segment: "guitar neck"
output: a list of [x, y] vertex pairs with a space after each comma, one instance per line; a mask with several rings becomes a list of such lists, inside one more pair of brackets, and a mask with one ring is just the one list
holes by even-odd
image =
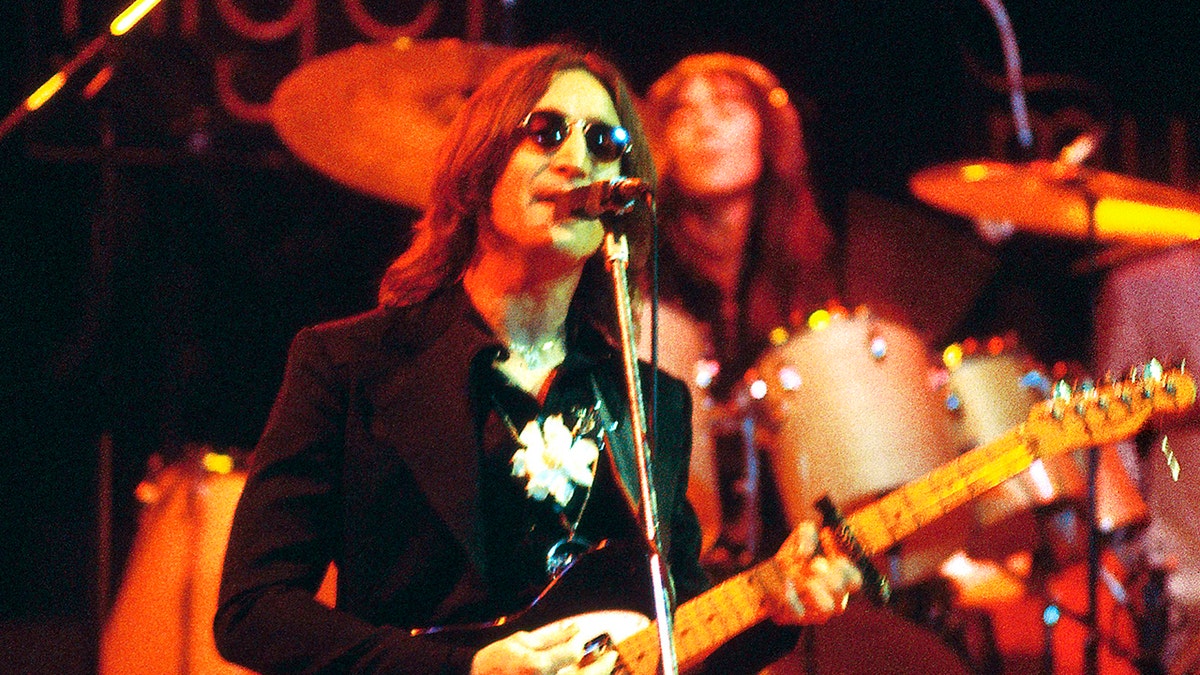
[[845, 519], [867, 556], [879, 554], [931, 522], [1028, 468], [1035, 459], [1019, 426], [989, 443], [971, 450], [925, 475], [908, 483], [876, 501], [854, 512]]
[[[768, 618], [773, 608], [773, 598], [780, 595], [784, 582], [776, 558], [771, 558], [723, 582], [701, 595], [679, 606], [674, 616], [676, 657], [682, 671], [697, 664], [730, 639]], [[653, 624], [617, 644], [621, 666], [617, 671], [634, 675], [656, 675], [659, 667], [659, 640], [657, 626]]]
[[[1139, 378], [1098, 388], [1085, 387], [1078, 394], [1035, 405], [1026, 421], [993, 441], [969, 451], [845, 518], [845, 524], [866, 556], [880, 554], [924, 526], [1028, 468], [1035, 459], [1133, 436], [1152, 412], [1184, 410], [1192, 406], [1196, 397], [1195, 381], [1181, 370], [1164, 371], [1156, 360], [1143, 367]], [[784, 584], [777, 559], [773, 557], [680, 606], [675, 614], [676, 652], [681, 669], [698, 663], [726, 641], [767, 618]], [[622, 670], [633, 675], [654, 675], [658, 672], [659, 650], [657, 627], [653, 624], [617, 644]]]
[[[1027, 468], [1033, 458], [1019, 430], [1015, 429], [990, 443], [974, 449], [847, 517], [848, 523], [868, 555], [880, 553], [935, 519]], [[771, 558], [720, 584], [698, 597], [681, 605], [675, 615], [677, 657], [682, 669], [698, 663], [731, 638], [766, 619], [772, 611], [772, 597], [778, 597], [783, 581], [776, 559]], [[658, 632], [652, 625], [618, 644], [622, 664], [631, 675], [655, 675], [658, 671]]]

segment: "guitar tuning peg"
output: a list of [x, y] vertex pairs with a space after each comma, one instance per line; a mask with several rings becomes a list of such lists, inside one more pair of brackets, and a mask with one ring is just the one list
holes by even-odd
[[1119, 400], [1126, 405], [1127, 408], [1132, 409], [1132, 397], [1127, 390], [1122, 389], [1119, 395]]
[[1162, 364], [1156, 359], [1151, 359], [1151, 361], [1145, 365], [1143, 375], [1146, 380], [1157, 381], [1162, 379], [1164, 370]]
[[1084, 416], [1090, 401], [1095, 401], [1098, 397], [1098, 393], [1093, 384], [1090, 380], [1083, 380], [1076, 389], [1081, 395], [1077, 397], [1076, 401], [1075, 410], [1080, 417]]
[[1164, 436], [1161, 443], [1161, 450], [1164, 455], [1173, 481], [1177, 482], [1180, 472], [1180, 465], [1176, 457], [1168, 444], [1168, 438]]

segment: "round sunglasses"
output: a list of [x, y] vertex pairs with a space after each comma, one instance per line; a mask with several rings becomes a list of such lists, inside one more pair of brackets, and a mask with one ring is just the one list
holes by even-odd
[[538, 147], [547, 152], [555, 151], [564, 142], [573, 126], [581, 124], [587, 149], [594, 159], [601, 162], [610, 162], [618, 160], [631, 149], [631, 140], [628, 131], [620, 126], [613, 126], [599, 121], [579, 120], [569, 121], [565, 115], [559, 112], [550, 110], [538, 110], [529, 113], [519, 127], [525, 136], [534, 142]]

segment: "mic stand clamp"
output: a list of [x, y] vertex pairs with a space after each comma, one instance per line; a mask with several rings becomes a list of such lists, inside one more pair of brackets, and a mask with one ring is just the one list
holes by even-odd
[[650, 474], [649, 449], [646, 440], [646, 418], [632, 326], [633, 320], [627, 273], [629, 257], [628, 241], [624, 234], [616, 235], [607, 218], [601, 218], [605, 225], [605, 251], [607, 267], [611, 275], [621, 342], [621, 348], [638, 476], [641, 519], [649, 554], [650, 570], [660, 648], [660, 672], [664, 675], [677, 675], [678, 671], [673, 619], [673, 607], [667, 582], [668, 574], [660, 543], [656, 500]]

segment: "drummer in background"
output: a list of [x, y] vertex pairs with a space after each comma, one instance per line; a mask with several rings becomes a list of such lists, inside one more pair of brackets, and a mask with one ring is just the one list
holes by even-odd
[[[254, 458], [229, 539], [215, 628], [221, 655], [262, 672], [444, 673], [461, 675], [610, 673], [614, 651], [579, 669], [584, 647], [570, 624], [486, 638], [482, 647], [454, 641], [455, 633], [413, 636], [408, 629], [480, 622], [509, 614], [548, 583], [555, 552], [596, 542], [639, 544], [642, 531], [631, 503], [632, 442], [624, 442], [623, 370], [609, 336], [615, 330], [599, 222], [561, 211], [558, 198], [572, 188], [625, 175], [654, 184], [655, 170], [627, 87], [612, 64], [572, 47], [548, 46], [524, 50], [497, 69], [471, 97], [448, 131], [433, 182], [433, 205], [416, 227], [414, 242], [386, 273], [377, 310], [301, 331], [292, 345], [284, 381]], [[666, 560], [680, 601], [707, 585], [698, 561], [700, 532], [685, 495], [690, 447], [687, 389], [666, 376], [659, 394], [659, 443], [652, 456]], [[862, 578], [845, 558], [814, 555], [816, 532], [809, 526], [787, 542], [781, 592], [771, 605], [776, 624], [812, 623], [839, 613]], [[744, 672], [794, 644], [797, 631], [766, 621], [729, 645], [730, 664], [707, 663], [716, 673]], [[627, 216], [631, 269], [642, 269], [648, 242], [649, 213], [643, 208]], [[312, 596], [331, 560], [339, 567], [336, 609], [321, 606]], [[627, 603], [629, 589], [605, 582], [589, 590], [611, 590]], [[598, 608], [573, 605], [568, 613]]]
[[[644, 104], [661, 178], [658, 203], [662, 245], [660, 257], [660, 367], [690, 384], [694, 400], [692, 476], [689, 492], [705, 531], [706, 565], [743, 567], [761, 554], [770, 554], [787, 528], [780, 508], [744, 509], [756, 495], [731, 491], [732, 485], [746, 486], [745, 453], [737, 434], [725, 434], [723, 428], [733, 426], [719, 410], [726, 408], [741, 377], [768, 346], [771, 329], [796, 324], [837, 294], [835, 279], [827, 264], [832, 236], [814, 200], [799, 113], [775, 76], [759, 63], [740, 56], [716, 53], [685, 57], [651, 86]], [[644, 316], [640, 355], [649, 356], [650, 319]], [[756, 511], [768, 517], [764, 539]], [[772, 499], [774, 490], [759, 490], [764, 499]]]
[[[1118, 446], [1126, 466], [1141, 488], [1147, 507], [1147, 526], [1140, 539], [1141, 564], [1152, 582], [1165, 582], [1164, 606], [1148, 607], [1148, 615], [1142, 623], [1144, 649], [1161, 661], [1142, 672], [1165, 672], [1174, 675], [1200, 672], [1200, 479], [1200, 420], [1194, 411], [1148, 434]], [[1191, 244], [1130, 262], [1111, 270], [1102, 285], [1095, 317], [1097, 367], [1120, 376], [1130, 367], [1157, 358], [1171, 365], [1185, 360], [1190, 367], [1200, 362], [1200, 248]], [[1172, 478], [1168, 460], [1161, 449], [1164, 436], [1180, 467], [1178, 482]]]

